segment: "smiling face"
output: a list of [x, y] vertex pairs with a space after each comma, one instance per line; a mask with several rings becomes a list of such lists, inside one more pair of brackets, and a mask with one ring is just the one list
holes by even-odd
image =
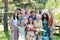
[[43, 13], [42, 12], [42, 9], [39, 9], [39, 14]]
[[17, 12], [19, 15], [21, 11], [19, 10], [17, 10]]
[[46, 18], [46, 14], [44, 14], [45, 19]]
[[22, 11], [20, 16], [23, 17], [24, 17], [24, 13]]
[[33, 10], [32, 15], [33, 16], [35, 16], [35, 12]]
[[17, 17], [17, 12], [16, 13], [15, 11], [14, 16]]
[[25, 8], [25, 14], [29, 13], [28, 12], [27, 8], [26, 10]]
[[49, 9], [48, 10], [48, 11], [50, 15], [53, 11], [53, 9], [51, 8]]
[[24, 24], [25, 23], [21, 22], [20, 25], [23, 26]]
[[33, 24], [33, 22], [32, 18], [29, 18], [28, 20], [28, 24]]
[[30, 23], [32, 24], [32, 18], [29, 18]]

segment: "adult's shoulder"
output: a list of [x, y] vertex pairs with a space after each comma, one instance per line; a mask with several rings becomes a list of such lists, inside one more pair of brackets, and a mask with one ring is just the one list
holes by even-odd
[[30, 18], [33, 16], [29, 15], [29, 19]]

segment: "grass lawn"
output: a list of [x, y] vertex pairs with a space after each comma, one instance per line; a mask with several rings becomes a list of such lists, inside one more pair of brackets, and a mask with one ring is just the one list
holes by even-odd
[[[10, 38], [10, 32], [6, 32], [0, 31], [0, 40], [9, 40]], [[60, 36], [54, 36], [54, 40], [60, 40]]]
[[11, 33], [7, 32], [0, 31], [0, 40], [9, 40], [10, 38], [10, 34]]

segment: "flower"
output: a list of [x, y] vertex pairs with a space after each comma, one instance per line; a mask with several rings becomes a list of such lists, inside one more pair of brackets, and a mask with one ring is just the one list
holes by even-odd
[[36, 32], [37, 30], [36, 34], [39, 34], [37, 35], [42, 36], [44, 32], [47, 32], [43, 29], [37, 29]]

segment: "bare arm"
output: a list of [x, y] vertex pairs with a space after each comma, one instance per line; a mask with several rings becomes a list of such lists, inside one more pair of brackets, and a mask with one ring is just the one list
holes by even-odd
[[10, 19], [9, 26], [10, 24], [10, 29], [12, 25], [12, 19]]
[[18, 19], [18, 24], [20, 27], [20, 21]]

